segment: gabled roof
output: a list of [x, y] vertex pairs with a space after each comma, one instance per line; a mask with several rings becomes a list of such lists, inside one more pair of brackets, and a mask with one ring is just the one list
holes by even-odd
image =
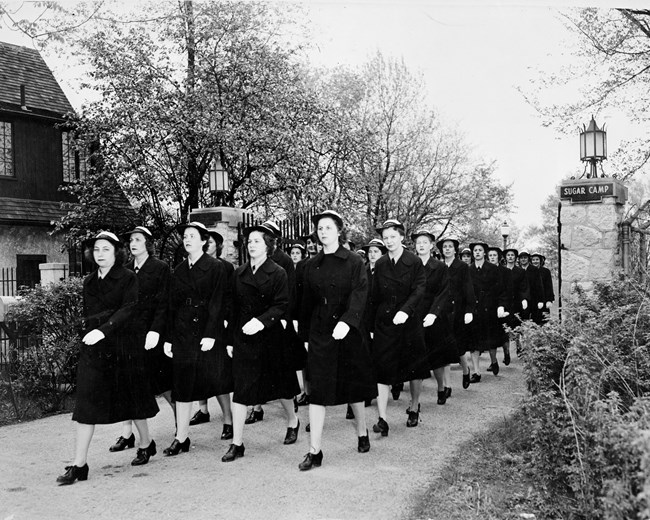
[[21, 103], [21, 85], [25, 85], [25, 103], [28, 109], [51, 112], [60, 116], [74, 110], [51, 71], [37, 50], [11, 44], [0, 42], [0, 106], [7, 106], [20, 109]]
[[0, 197], [0, 224], [31, 225], [50, 225], [53, 220], [57, 220], [65, 215], [67, 212], [61, 209], [61, 203], [57, 201], [47, 201]]

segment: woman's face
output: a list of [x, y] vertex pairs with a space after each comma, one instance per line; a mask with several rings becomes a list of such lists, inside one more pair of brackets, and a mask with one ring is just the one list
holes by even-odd
[[442, 245], [442, 253], [444, 257], [444, 258], [449, 259], [454, 258], [456, 252], [455, 247], [453, 242], [449, 241], [445, 241]]
[[461, 255], [461, 260], [467, 264], [469, 265], [471, 262], [471, 258], [472, 260], [471, 254], [467, 253]]
[[146, 238], [144, 234], [140, 233], [131, 233], [129, 240], [129, 246], [131, 254], [135, 257], [139, 257], [147, 253], [146, 244]]
[[541, 261], [539, 257], [535, 256], [531, 257], [530, 261], [534, 267], [535, 267], [539, 268], [541, 265]]
[[383, 254], [380, 248], [375, 246], [370, 246], [368, 249], [368, 254], [369, 262], [374, 265], [378, 259], [382, 257], [384, 255]]
[[302, 251], [301, 249], [297, 247], [293, 247], [290, 251], [290, 255], [292, 260], [294, 264], [296, 264], [301, 261], [302, 257]]
[[103, 269], [111, 268], [115, 262], [115, 246], [110, 241], [103, 239], [99, 239], [95, 241], [93, 248], [93, 257], [98, 266]]
[[485, 259], [485, 251], [482, 245], [475, 245], [473, 249], [473, 256], [475, 261], [479, 261], [479, 262]]
[[495, 251], [489, 251], [488, 254], [488, 262], [493, 263], [491, 264], [498, 265], [499, 263], [499, 256], [497, 252]]
[[331, 217], [323, 217], [318, 221], [317, 228], [318, 237], [323, 246], [332, 246], [338, 243], [340, 232], [336, 223]]
[[183, 236], [183, 244], [186, 251], [190, 254], [197, 254], [202, 253], [202, 249], [206, 241], [202, 239], [199, 231], [195, 228], [191, 227], [187, 227], [184, 231]]
[[317, 246], [315, 241], [314, 241], [310, 238], [308, 238], [306, 242], [307, 244], [307, 251], [311, 254], [316, 254], [317, 252]]
[[209, 236], [208, 241], [208, 245], [206, 253], [211, 256], [216, 258], [217, 247], [217, 243], [216, 242], [212, 236]]
[[398, 251], [401, 246], [403, 239], [403, 237], [397, 229], [393, 227], [382, 230], [382, 239], [388, 251], [391, 252]]
[[429, 256], [433, 248], [433, 243], [429, 237], [423, 235], [417, 237], [415, 243], [415, 247], [416, 251], [419, 256]]
[[266, 256], [267, 252], [267, 247], [265, 242], [263, 233], [259, 231], [253, 231], [248, 235], [247, 246], [248, 252], [251, 260], [255, 261], [260, 259]]

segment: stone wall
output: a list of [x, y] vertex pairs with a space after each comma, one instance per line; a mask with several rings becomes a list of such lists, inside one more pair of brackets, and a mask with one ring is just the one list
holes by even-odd
[[[590, 291], [593, 287], [594, 282], [611, 280], [614, 273], [622, 269], [622, 259], [621, 242], [619, 238], [620, 224], [623, 218], [624, 204], [627, 198], [626, 188], [619, 182], [608, 178], [607, 183], [615, 182], [617, 188], [612, 196], [603, 197], [600, 201], [581, 202], [563, 201], [561, 213], [561, 242], [563, 248], [561, 252], [562, 270], [562, 299], [569, 298], [578, 283], [583, 290]], [[597, 185], [605, 181], [598, 179], [588, 179], [579, 181], [583, 185]], [[575, 185], [577, 181], [566, 181], [563, 186], [570, 184]]]
[[54, 237], [49, 234], [49, 228], [34, 226], [3, 226], [0, 226], [0, 267], [16, 267], [16, 255], [45, 255], [47, 262], [59, 262], [68, 263], [68, 253], [62, 251], [63, 242], [57, 237]]
[[224, 207], [216, 207], [214, 208], [201, 208], [192, 210], [190, 217], [190, 221], [197, 221], [202, 223], [209, 228], [214, 229], [224, 237], [224, 248], [221, 256], [235, 265], [239, 266], [239, 256], [238, 249], [234, 246], [234, 242], [238, 239], [237, 225], [243, 221], [243, 216], [246, 211], [238, 208]]

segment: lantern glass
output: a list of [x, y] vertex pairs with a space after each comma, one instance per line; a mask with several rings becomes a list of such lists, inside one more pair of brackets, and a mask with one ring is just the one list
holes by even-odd
[[580, 156], [582, 161], [601, 160], [606, 159], [607, 157], [606, 131], [603, 129], [599, 129], [595, 121], [592, 116], [589, 126], [580, 133]]
[[505, 237], [509, 236], [510, 232], [510, 228], [505, 220], [501, 226], [501, 234], [504, 238]]
[[213, 161], [213, 162], [209, 171], [209, 176], [210, 192], [226, 192], [230, 190], [228, 172], [223, 168], [218, 158]]

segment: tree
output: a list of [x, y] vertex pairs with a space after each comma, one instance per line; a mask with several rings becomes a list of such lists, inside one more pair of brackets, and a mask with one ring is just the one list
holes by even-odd
[[[650, 166], [650, 93], [650, 9], [609, 9], [587, 8], [572, 11], [563, 15], [567, 27], [578, 36], [579, 45], [576, 51], [577, 62], [559, 69], [541, 71], [533, 83], [533, 88], [525, 94], [531, 103], [543, 115], [545, 125], [554, 125], [565, 131], [575, 131], [576, 126], [589, 119], [591, 114], [610, 110], [623, 111], [630, 120], [639, 124], [639, 137], [622, 143], [619, 149], [611, 157], [613, 164], [609, 167], [625, 180], [638, 172], [649, 172]], [[548, 93], [556, 92], [560, 89], [562, 102], [557, 103], [558, 95], [549, 98]], [[570, 91], [576, 92], [575, 99], [570, 100]]]

